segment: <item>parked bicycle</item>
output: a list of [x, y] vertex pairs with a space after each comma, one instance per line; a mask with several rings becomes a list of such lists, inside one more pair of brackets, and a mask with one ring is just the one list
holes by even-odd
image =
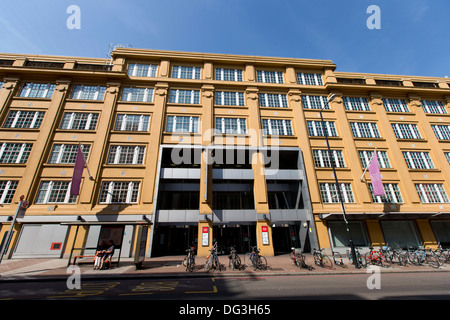
[[439, 241], [437, 249], [434, 250], [434, 252], [438, 258], [441, 265], [442, 265], [445, 263], [449, 263], [450, 261], [450, 249], [448, 248], [443, 248], [443, 246]]
[[239, 257], [235, 248], [233, 247], [230, 248], [229, 261], [229, 268], [231, 268], [233, 270], [239, 270], [242, 268], [241, 261], [240, 257]]
[[263, 270], [267, 270], [267, 259], [259, 254], [260, 250], [255, 246], [251, 247], [252, 251], [251, 253], [247, 253], [245, 257], [245, 262], [246, 266], [252, 266], [254, 271], [258, 270], [256, 269]]
[[314, 268], [306, 264], [306, 259], [305, 257], [302, 253], [300, 249], [297, 249], [293, 247], [291, 249], [290, 258], [292, 263], [296, 266], [300, 268], [304, 268], [309, 270], [310, 271], [314, 269]]
[[208, 272], [213, 269], [220, 270], [218, 271], [222, 271], [226, 270], [226, 267], [222, 264], [221, 264], [218, 258], [217, 251], [217, 242], [216, 242], [211, 250], [208, 250], [211, 252], [207, 259], [205, 266], [205, 270]]
[[186, 268], [186, 271], [193, 272], [195, 268], [195, 247], [191, 247], [185, 251], [188, 253], [183, 262], [183, 264]]
[[316, 265], [324, 268], [331, 269], [333, 268], [333, 263], [331, 259], [326, 255], [323, 254], [322, 251], [324, 249], [320, 248], [318, 249], [314, 248], [314, 254], [313, 252], [315, 266]]
[[[364, 267], [364, 269], [367, 265], [367, 263], [364, 257], [365, 256], [361, 254], [359, 250], [362, 248], [355, 247], [355, 253], [357, 262], [359, 267]], [[353, 257], [351, 251], [352, 250], [347, 250], [346, 253], [348, 259], [350, 264], [354, 264]]]
[[333, 259], [334, 265], [335, 265], [339, 266], [343, 268], [347, 268], [348, 267], [343, 261], [342, 255], [338, 252], [333, 252]]
[[382, 249], [383, 253], [386, 257], [391, 263], [392, 264], [397, 264], [400, 266], [406, 266], [408, 262], [405, 253], [401, 249], [397, 248], [392, 248], [388, 246], [383, 246]]
[[430, 250], [426, 250], [422, 248], [415, 248], [408, 246], [407, 249], [408, 253], [408, 257], [411, 264], [418, 266], [425, 264], [426, 264], [434, 268], [439, 268], [440, 264], [439, 259], [436, 254], [432, 251]]
[[382, 267], [389, 268], [391, 265], [391, 260], [386, 257], [382, 250], [374, 250], [374, 248], [373, 247], [369, 247], [370, 251], [365, 254], [365, 259], [367, 263], [368, 264], [377, 265]]

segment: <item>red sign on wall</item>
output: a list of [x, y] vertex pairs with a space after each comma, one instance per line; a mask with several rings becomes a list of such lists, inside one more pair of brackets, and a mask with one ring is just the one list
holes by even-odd
[[209, 227], [203, 227], [202, 230], [202, 246], [208, 246], [209, 244]]
[[268, 245], [269, 243], [268, 227], [266, 226], [262, 226], [262, 241], [263, 245]]

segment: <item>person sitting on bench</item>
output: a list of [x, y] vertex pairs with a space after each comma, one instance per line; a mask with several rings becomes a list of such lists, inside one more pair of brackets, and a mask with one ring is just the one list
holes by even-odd
[[94, 263], [94, 270], [96, 269], [100, 269], [101, 264], [103, 256], [106, 251], [107, 247], [107, 245], [106, 241], [102, 241], [101, 245], [98, 246], [96, 250], [95, 258]]
[[109, 267], [111, 268], [111, 263], [112, 257], [114, 254], [115, 249], [114, 242], [111, 240], [110, 239], [108, 249], [104, 252], [100, 269], [101, 270], [103, 269], [105, 262], [108, 263], [109, 263]]

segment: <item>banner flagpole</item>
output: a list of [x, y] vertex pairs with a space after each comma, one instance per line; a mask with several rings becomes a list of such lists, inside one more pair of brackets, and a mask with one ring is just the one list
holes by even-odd
[[375, 148], [373, 155], [371, 159], [366, 166], [366, 167], [360, 179], [360, 181], [363, 181], [365, 173], [366, 173], [372, 161], [376, 154], [377, 150], [377, 148]]

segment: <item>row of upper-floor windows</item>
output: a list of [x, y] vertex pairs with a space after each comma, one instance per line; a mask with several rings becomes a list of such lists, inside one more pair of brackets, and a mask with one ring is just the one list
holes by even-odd
[[[2, 128], [40, 129], [46, 111], [15, 110], [10, 110], [3, 124]], [[64, 112], [59, 129], [65, 130], [96, 130], [99, 117], [99, 113], [77, 112]], [[143, 114], [118, 114], [114, 127], [114, 131], [149, 131], [150, 116]], [[194, 116], [169, 115], [167, 119], [166, 132], [188, 132], [195, 133], [199, 132], [200, 117]], [[306, 126], [310, 137], [338, 137], [339, 135], [334, 121], [326, 121], [306, 120]], [[216, 117], [216, 131], [227, 134], [233, 133], [242, 134], [247, 133], [246, 124], [246, 118], [224, 117]], [[262, 128], [265, 135], [294, 135], [290, 119], [262, 119]], [[349, 121], [350, 128], [354, 138], [382, 138], [376, 122], [367, 122]], [[420, 133], [417, 123], [391, 123], [392, 129], [397, 139], [422, 140], [424, 136]], [[431, 124], [432, 129], [438, 140], [450, 140], [450, 125]]]
[[[183, 79], [201, 79], [201, 72], [202, 68], [193, 66], [182, 66], [176, 65], [172, 67], [172, 72], [171, 74], [172, 78]], [[134, 77], [156, 77], [158, 66], [150, 64], [130, 64], [128, 67], [128, 75]], [[243, 70], [241, 69], [215, 68], [215, 80], [240, 82], [244, 81]], [[262, 83], [272, 83], [281, 84], [285, 83], [284, 77], [284, 73], [280, 71], [260, 70], [256, 70], [256, 81]], [[322, 75], [318, 73], [311, 73], [297, 72], [296, 76], [298, 84], [305, 85], [313, 85], [322, 86], [323, 84]]]
[[[45, 83], [25, 83], [20, 90], [19, 97], [32, 98], [51, 98], [56, 85]], [[70, 99], [83, 100], [104, 100], [106, 86], [95, 86], [75, 85], [70, 95]], [[121, 95], [121, 101], [140, 102], [153, 102], [154, 92], [154, 88], [123, 87]], [[200, 90], [170, 89], [169, 103], [182, 104], [200, 104]], [[226, 106], [245, 106], [244, 92], [240, 91], [223, 91], [217, 90], [215, 93], [215, 104]], [[276, 93], [259, 93], [259, 103], [261, 107], [268, 107], [289, 108], [287, 94]], [[344, 105], [346, 111], [371, 111], [370, 105], [368, 99], [364, 97], [342, 97]], [[316, 95], [302, 95], [302, 104], [305, 109], [330, 109], [326, 96]], [[396, 112], [409, 113], [410, 110], [405, 99], [382, 99], [384, 108], [388, 112]], [[442, 100], [421, 100], [423, 111], [428, 114], [446, 114], [448, 113]]]
[[[141, 186], [141, 181], [103, 181], [101, 185], [98, 200], [99, 204], [127, 203], [126, 204], [138, 203]], [[58, 180], [43, 180], [40, 184], [34, 202], [37, 204], [50, 204], [54, 203], [73, 204], [77, 203], [77, 196], [70, 195], [70, 181]], [[353, 192], [351, 183], [341, 183], [338, 188], [335, 183], [319, 183], [322, 200], [325, 203], [340, 203], [338, 189], [344, 203], [355, 203], [355, 197]], [[450, 203], [449, 198], [442, 183], [415, 183], [414, 186], [420, 199], [421, 203]], [[403, 203], [404, 201], [398, 183], [384, 183], [383, 186], [385, 192], [385, 196], [375, 196], [371, 184], [367, 184], [374, 203]], [[18, 181], [10, 180], [0, 180], [0, 204], [10, 204], [17, 188]]]

